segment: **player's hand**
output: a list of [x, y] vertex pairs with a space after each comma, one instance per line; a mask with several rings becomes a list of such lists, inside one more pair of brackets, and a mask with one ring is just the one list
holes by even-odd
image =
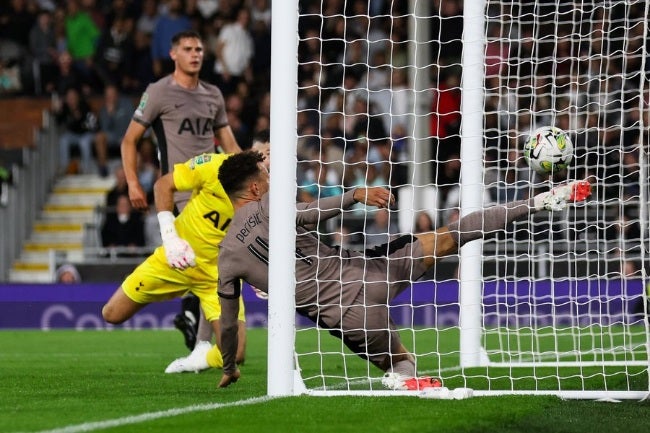
[[144, 210], [148, 209], [148, 204], [146, 195], [140, 184], [130, 184], [128, 188], [129, 196], [131, 203], [133, 208], [139, 210]]
[[171, 236], [168, 238], [163, 240], [163, 246], [168, 264], [173, 268], [184, 270], [189, 267], [194, 267], [196, 264], [195, 260], [196, 256], [193, 250], [187, 241], [176, 236]]
[[232, 375], [224, 374], [226, 373], [223, 374], [218, 386], [222, 388], [228, 387], [231, 383], [237, 382], [241, 375], [239, 369], [236, 369], [234, 373]]
[[365, 203], [363, 204], [374, 206], [381, 208], [387, 208], [391, 206], [395, 203], [395, 199], [392, 193], [385, 188], [381, 187], [370, 187], [366, 188], [362, 187], [356, 189], [354, 193], [354, 199], [358, 202]]

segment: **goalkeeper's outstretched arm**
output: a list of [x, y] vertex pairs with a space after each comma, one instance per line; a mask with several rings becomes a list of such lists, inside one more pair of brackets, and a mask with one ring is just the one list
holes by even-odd
[[380, 187], [358, 187], [345, 193], [345, 194], [318, 199], [307, 203], [297, 203], [296, 222], [297, 226], [310, 226], [322, 221], [338, 215], [345, 209], [349, 208], [356, 203], [363, 203], [370, 206], [375, 206], [379, 208], [387, 208], [395, 203], [395, 198], [386, 188]]
[[239, 311], [239, 296], [225, 296], [221, 293], [219, 296], [222, 312], [219, 320], [221, 331], [220, 342], [221, 340], [221, 348], [223, 359], [223, 374], [218, 386], [221, 387], [226, 387], [232, 383], [236, 382], [240, 376], [236, 361], [236, 355], [238, 343], [238, 326], [237, 319]]

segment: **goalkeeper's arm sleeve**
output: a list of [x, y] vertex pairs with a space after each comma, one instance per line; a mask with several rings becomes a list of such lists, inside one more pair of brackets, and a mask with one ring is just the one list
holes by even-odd
[[239, 297], [226, 297], [220, 296], [221, 310], [220, 322], [221, 336], [220, 342], [223, 361], [223, 374], [231, 375], [237, 370], [236, 357], [238, 342], [238, 323], [237, 319], [239, 311]]
[[356, 202], [354, 199], [354, 188], [344, 194], [330, 197], [323, 198], [307, 203], [298, 203], [297, 207], [296, 224], [302, 226], [312, 224], [331, 218], [340, 214], [342, 210], [350, 207]]

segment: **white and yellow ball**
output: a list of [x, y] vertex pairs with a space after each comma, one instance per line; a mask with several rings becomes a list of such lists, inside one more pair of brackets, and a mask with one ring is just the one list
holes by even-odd
[[546, 126], [536, 129], [528, 138], [524, 146], [524, 156], [528, 165], [536, 172], [540, 174], [554, 174], [566, 169], [572, 161], [573, 157], [573, 144], [568, 134], [562, 129], [552, 126]]

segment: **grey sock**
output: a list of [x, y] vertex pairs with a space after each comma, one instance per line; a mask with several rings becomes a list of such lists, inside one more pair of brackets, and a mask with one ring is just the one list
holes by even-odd
[[473, 212], [448, 225], [448, 230], [454, 237], [459, 248], [470, 241], [495, 235], [499, 231], [504, 230], [508, 224], [516, 220], [522, 219], [531, 214], [536, 212], [533, 199], [510, 202], [505, 205], [499, 205], [488, 208], [484, 210]]
[[410, 360], [402, 360], [393, 364], [392, 369], [393, 372], [406, 376], [412, 377], [416, 377], [415, 364]]

